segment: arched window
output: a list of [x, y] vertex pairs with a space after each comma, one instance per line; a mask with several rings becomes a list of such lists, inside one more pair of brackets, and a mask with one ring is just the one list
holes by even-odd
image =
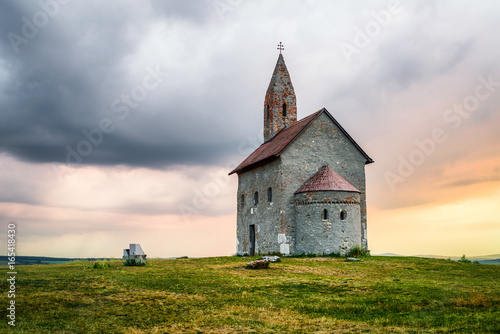
[[266, 118], [269, 122], [270, 118], [270, 107], [271, 106], [267, 105], [266, 112]]
[[283, 103], [282, 110], [283, 117], [286, 117], [287, 115], [287, 107], [286, 103]]
[[272, 201], [272, 189], [270, 186], [267, 191], [268, 203], [271, 203]]
[[347, 212], [345, 210], [341, 210], [340, 215], [340, 219], [342, 220], [346, 220], [347, 218]]
[[241, 203], [241, 208], [243, 208], [245, 203], [245, 196], [243, 193], [241, 196], [240, 205]]
[[328, 220], [328, 210], [326, 209], [325, 208], [322, 212], [322, 219], [324, 220]]
[[255, 192], [254, 195], [254, 206], [257, 206], [258, 204], [258, 199], [259, 201], [258, 196], [258, 192]]

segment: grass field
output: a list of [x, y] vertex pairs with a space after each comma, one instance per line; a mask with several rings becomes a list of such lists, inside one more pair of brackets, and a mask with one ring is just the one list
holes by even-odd
[[7, 324], [7, 267], [0, 269], [2, 293], [0, 299], [3, 314], [0, 332], [35, 333], [500, 333], [500, 266], [456, 262], [447, 260], [395, 257], [365, 257], [362, 262], [346, 262], [340, 258], [285, 258], [282, 263], [271, 264], [270, 270], [247, 270], [242, 268], [252, 258], [232, 257], [162, 260], [150, 260], [146, 267], [124, 267], [121, 261], [112, 261], [110, 268], [94, 269], [83, 269], [89, 263], [79, 262], [56, 265], [30, 266], [18, 266], [16, 286], [16, 329]]

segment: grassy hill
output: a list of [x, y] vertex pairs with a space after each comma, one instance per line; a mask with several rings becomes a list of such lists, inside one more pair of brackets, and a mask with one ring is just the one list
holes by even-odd
[[[367, 257], [361, 262], [347, 262], [339, 258], [285, 258], [282, 263], [271, 264], [270, 270], [247, 270], [242, 267], [252, 258], [223, 257], [217, 258], [162, 260], [150, 260], [146, 267], [126, 267], [119, 261], [112, 261], [109, 268], [85, 269], [86, 262], [39, 266], [18, 266], [16, 284], [16, 332], [23, 333], [362, 333], [500, 333], [500, 266], [466, 263], [437, 259], [394, 257]], [[0, 268], [2, 292], [0, 296], [0, 304], [3, 311], [0, 332], [4, 333], [12, 331], [6, 319], [8, 269]]]

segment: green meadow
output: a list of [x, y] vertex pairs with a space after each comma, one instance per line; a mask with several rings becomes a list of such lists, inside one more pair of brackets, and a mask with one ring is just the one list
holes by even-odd
[[0, 331], [16, 333], [500, 333], [500, 266], [457, 262], [449, 260], [400, 257], [364, 257], [362, 262], [347, 262], [342, 258], [284, 258], [282, 263], [272, 263], [269, 270], [248, 270], [243, 267], [254, 257], [228, 257], [166, 260], [150, 259], [146, 267], [125, 267], [121, 261], [110, 261], [107, 268], [86, 269], [88, 262], [74, 262], [65, 264], [18, 266], [16, 280], [16, 327], [9, 326], [7, 317], [8, 297], [7, 266], [0, 269], [2, 293], [0, 297], [3, 313]]

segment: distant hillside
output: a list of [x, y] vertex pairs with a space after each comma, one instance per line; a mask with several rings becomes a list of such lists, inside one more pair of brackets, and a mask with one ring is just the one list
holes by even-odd
[[500, 254], [494, 254], [492, 255], [488, 255], [480, 256], [470, 257], [471, 259], [476, 260], [496, 260], [500, 259]]
[[479, 263], [486, 264], [495, 264], [500, 265], [500, 259], [493, 259], [491, 260], [479, 260]]
[[[494, 254], [490, 255], [476, 256], [472, 256], [470, 257], [466, 256], [467, 259], [474, 261], [478, 261], [479, 263], [488, 264], [500, 264], [500, 254]], [[438, 259], [450, 259], [456, 261], [460, 259], [462, 257], [458, 256], [450, 256], [436, 255], [432, 255], [426, 254], [428, 255], [413, 255], [413, 257], [431, 258]], [[393, 253], [383, 253], [376, 256], [385, 256], [406, 257], [403, 255], [401, 255]]]
[[[97, 258], [61, 258], [53, 257], [31, 256], [16, 256], [15, 259], [16, 265], [25, 265], [48, 264], [59, 264], [66, 263], [74, 261], [82, 260], [86, 261], [93, 260], [106, 260], [102, 258], [95, 259]], [[0, 256], [0, 266], [7, 265], [8, 263], [8, 256]]]

